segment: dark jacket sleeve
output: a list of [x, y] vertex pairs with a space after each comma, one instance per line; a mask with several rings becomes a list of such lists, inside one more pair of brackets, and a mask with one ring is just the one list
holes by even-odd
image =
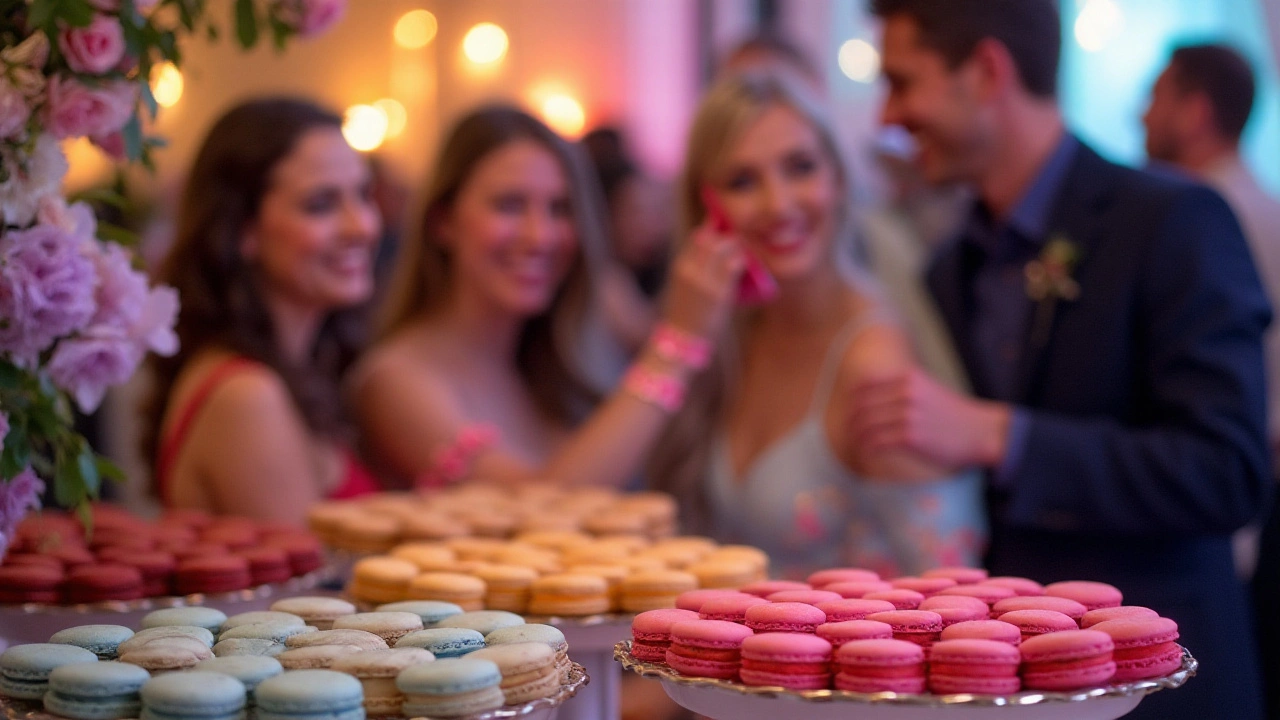
[[1134, 418], [1079, 417], [1028, 408], [1028, 427], [1022, 459], [1010, 480], [1006, 520], [1014, 524], [1058, 530], [1117, 533], [1229, 533], [1257, 516], [1269, 484], [1270, 464], [1266, 439], [1265, 390], [1262, 336], [1271, 312], [1237, 222], [1223, 200], [1207, 189], [1192, 186], [1181, 193], [1143, 254], [1136, 303], [1138, 376]]

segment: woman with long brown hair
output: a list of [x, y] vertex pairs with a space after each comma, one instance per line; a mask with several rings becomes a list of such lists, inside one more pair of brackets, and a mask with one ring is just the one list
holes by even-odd
[[911, 453], [860, 454], [850, 432], [851, 393], [859, 383], [915, 364], [910, 345], [867, 275], [853, 264], [850, 178], [825, 115], [802, 82], [783, 72], [754, 72], [724, 79], [706, 95], [693, 124], [680, 186], [681, 228], [701, 225], [709, 214], [720, 214], [746, 252], [758, 259], [776, 281], [777, 295], [757, 307], [740, 311], [709, 368], [691, 388], [688, 400], [655, 451], [648, 472], [656, 487], [677, 495], [689, 529], [764, 548], [782, 574], [803, 577], [812, 569], [843, 565], [869, 567], [887, 575], [910, 574], [932, 566], [973, 563], [979, 559], [985, 530], [977, 473], [952, 477]]
[[381, 225], [369, 195], [368, 163], [342, 138], [340, 117], [304, 101], [263, 98], [228, 110], [213, 126], [198, 153], [180, 203], [175, 243], [159, 274], [179, 292], [182, 304], [177, 325], [182, 350], [175, 356], [152, 361], [158, 389], [151, 409], [147, 456], [153, 460], [157, 491], [166, 506], [301, 522], [309, 504], [324, 497], [345, 496], [376, 489], [376, 484], [350, 454], [351, 437], [339, 397], [339, 381], [358, 351], [359, 309], [373, 291], [372, 259]]
[[515, 108], [493, 105], [466, 115], [447, 137], [427, 189], [415, 230], [403, 246], [381, 320], [380, 338], [354, 374], [351, 388], [370, 450], [393, 474], [428, 485], [476, 477], [499, 482], [527, 480], [620, 485], [635, 475], [670, 414], [679, 408], [687, 381], [698, 371], [728, 316], [742, 260], [736, 246], [702, 227], [676, 262], [663, 318], [617, 390], [601, 399], [590, 372], [601, 335], [593, 332], [599, 312], [594, 286], [605, 249], [597, 194], [578, 152], [539, 121]]

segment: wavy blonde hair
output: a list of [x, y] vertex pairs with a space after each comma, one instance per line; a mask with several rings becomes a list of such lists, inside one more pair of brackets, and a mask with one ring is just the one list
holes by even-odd
[[542, 413], [564, 425], [576, 423], [598, 398], [582, 356], [593, 314], [595, 283], [603, 258], [605, 239], [600, 192], [578, 147], [571, 145], [534, 117], [511, 106], [494, 105], [479, 108], [462, 118], [447, 136], [416, 214], [416, 221], [400, 248], [389, 290], [378, 315], [377, 337], [381, 340], [443, 306], [453, 289], [454, 262], [438, 228], [481, 160], [514, 141], [533, 141], [555, 156], [567, 179], [579, 250], [565, 279], [546, 311], [526, 321], [517, 346], [517, 366]]
[[[838, 205], [832, 248], [838, 267], [847, 267], [851, 253], [846, 243], [853, 237], [849, 171], [823, 104], [814, 97], [803, 80], [781, 70], [747, 72], [724, 79], [710, 89], [699, 106], [688, 139], [686, 156], [678, 186], [679, 230], [677, 237], [686, 238], [706, 219], [707, 210], [701, 199], [701, 190], [746, 129], [772, 107], [782, 106], [795, 111], [813, 127], [834, 169], [843, 196]], [[738, 341], [748, 315], [741, 311], [735, 321], [735, 329], [721, 341], [710, 367], [692, 382], [683, 408], [672, 420], [646, 468], [653, 487], [673, 494], [679, 500], [686, 526], [697, 532], [709, 532], [711, 521], [705, 481], [716, 438], [725, 424], [730, 400], [737, 388], [740, 357]]]

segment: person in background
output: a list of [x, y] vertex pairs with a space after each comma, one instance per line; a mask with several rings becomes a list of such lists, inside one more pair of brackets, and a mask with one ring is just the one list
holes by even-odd
[[[1241, 223], [1262, 280], [1272, 299], [1280, 298], [1280, 203], [1263, 189], [1241, 158], [1240, 141], [1255, 102], [1255, 78], [1248, 62], [1241, 54], [1227, 45], [1207, 44], [1178, 47], [1153, 87], [1150, 104], [1144, 118], [1147, 154], [1154, 161], [1171, 165], [1194, 176], [1218, 191], [1232, 208]], [[1273, 504], [1265, 529], [1266, 545], [1260, 548], [1257, 526], [1237, 534], [1237, 561], [1242, 577], [1252, 577], [1260, 648], [1273, 647], [1280, 639], [1280, 622], [1273, 610], [1280, 606], [1280, 504]], [[1280, 323], [1274, 323], [1266, 335], [1270, 438], [1273, 468], [1280, 468]], [[1280, 718], [1280, 659], [1267, 651], [1261, 654], [1271, 714]]]
[[540, 481], [620, 486], [633, 478], [671, 413], [682, 404], [685, 385], [698, 371], [727, 320], [742, 260], [738, 248], [705, 228], [674, 262], [662, 318], [617, 389], [598, 403], [598, 386], [586, 372], [599, 327], [596, 285], [606, 243], [596, 189], [580, 151], [523, 111], [492, 105], [469, 113], [446, 138], [419, 211], [414, 236], [406, 239], [381, 316], [379, 338], [352, 378], [350, 388], [372, 452], [393, 475], [431, 486], [477, 477], [496, 482]]
[[669, 192], [662, 185], [642, 172], [638, 164], [628, 153], [618, 129], [600, 127], [584, 136], [582, 143], [599, 179], [607, 210], [611, 252], [603, 271], [600, 290], [606, 322], [629, 352], [636, 352], [649, 336], [659, 314], [658, 299], [665, 284], [670, 257], [672, 228]]
[[373, 259], [382, 223], [370, 197], [370, 172], [366, 161], [343, 140], [340, 116], [299, 99], [261, 99], [238, 105], [219, 118], [200, 147], [181, 200], [174, 246], [161, 266], [160, 277], [178, 290], [182, 304], [176, 328], [182, 348], [173, 358], [151, 358], [157, 393], [150, 407], [146, 457], [153, 459], [157, 490], [165, 506], [302, 523], [309, 504], [326, 497], [347, 497], [379, 488], [350, 452], [354, 440], [340, 400], [340, 380], [359, 349], [359, 339], [344, 334], [344, 316], [358, 312], [373, 292]]
[[872, 9], [884, 22], [882, 70], [889, 86], [881, 121], [908, 128], [921, 148], [917, 161], [930, 183], [968, 183], [976, 194], [967, 225], [936, 254], [927, 277], [974, 386], [976, 398], [955, 392], [915, 371], [868, 382], [855, 390], [854, 434], [861, 449], [913, 451], [945, 467], [985, 466], [992, 531], [986, 562], [991, 573], [1027, 576], [1041, 581], [1096, 580], [1121, 588], [1128, 604], [1147, 606], [1179, 622], [1182, 644], [1201, 660], [1198, 677], [1176, 692], [1154, 694], [1127, 717], [1169, 720], [1216, 717], [1258, 720], [1262, 715], [1250, 615], [1243, 587], [1234, 573], [1230, 535], [1253, 518], [1268, 495], [1271, 476], [1266, 434], [1262, 337], [1272, 315], [1242, 234], [1229, 208], [1214, 191], [1181, 179], [1122, 167], [1104, 160], [1066, 130], [1055, 95], [1061, 36], [1058, 4], [1052, 0], [874, 0]]
[[774, 31], [765, 31], [748, 36], [736, 44], [722, 57], [716, 72], [716, 79], [721, 80], [738, 73], [759, 71], [782, 72], [792, 73], [810, 85], [810, 90], [822, 99], [826, 94], [826, 80], [821, 70], [799, 46], [781, 34]]
[[687, 230], [703, 223], [716, 203], [737, 240], [777, 282], [777, 294], [741, 309], [710, 370], [696, 382], [687, 404], [653, 453], [649, 476], [656, 487], [678, 497], [688, 528], [726, 541], [761, 546], [783, 576], [803, 578], [818, 568], [850, 565], [874, 569], [886, 577], [917, 573], [934, 566], [977, 563], [986, 533], [978, 474], [943, 472], [909, 452], [860, 453], [848, 432], [853, 388], [862, 382], [916, 367], [909, 344], [866, 273], [853, 265], [847, 245], [852, 239], [851, 183], [825, 113], [804, 83], [788, 72], [742, 72], [720, 82], [706, 95], [693, 123], [680, 184], [681, 227]]

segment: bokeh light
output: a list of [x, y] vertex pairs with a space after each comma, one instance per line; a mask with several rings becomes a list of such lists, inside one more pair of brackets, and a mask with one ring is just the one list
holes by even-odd
[[387, 137], [389, 122], [387, 114], [380, 108], [366, 104], [358, 104], [348, 107], [345, 113], [342, 128], [343, 135], [352, 148], [362, 152], [369, 152], [381, 146]]
[[557, 93], [545, 98], [541, 104], [541, 116], [548, 126], [567, 138], [573, 139], [579, 137], [586, 126], [585, 110], [580, 102], [567, 94]]
[[850, 39], [841, 45], [838, 52], [838, 64], [844, 75], [857, 82], [864, 83], [874, 82], [880, 72], [880, 55], [876, 48], [868, 41], [861, 39]]
[[463, 41], [463, 51], [468, 60], [476, 64], [482, 65], [495, 63], [503, 58], [507, 52], [509, 43], [507, 34], [502, 28], [495, 24], [486, 22], [475, 25], [467, 33]]
[[398, 19], [393, 29], [393, 36], [397, 44], [406, 49], [420, 49], [429, 44], [437, 34], [438, 24], [436, 17], [430, 12], [422, 9], [408, 11]]
[[1105, 47], [1120, 34], [1124, 23], [1123, 13], [1113, 0], [1088, 0], [1077, 17], [1074, 27], [1074, 35], [1081, 48], [1089, 52], [1097, 52]]
[[386, 135], [389, 139], [399, 137], [405, 130], [407, 123], [407, 111], [403, 104], [393, 98], [383, 98], [374, 102], [373, 106], [383, 112], [388, 120]]
[[153, 66], [150, 76], [150, 84], [153, 95], [160, 106], [166, 108], [170, 108], [176, 105], [181, 99], [184, 89], [184, 79], [180, 71], [173, 63], [163, 62]]

